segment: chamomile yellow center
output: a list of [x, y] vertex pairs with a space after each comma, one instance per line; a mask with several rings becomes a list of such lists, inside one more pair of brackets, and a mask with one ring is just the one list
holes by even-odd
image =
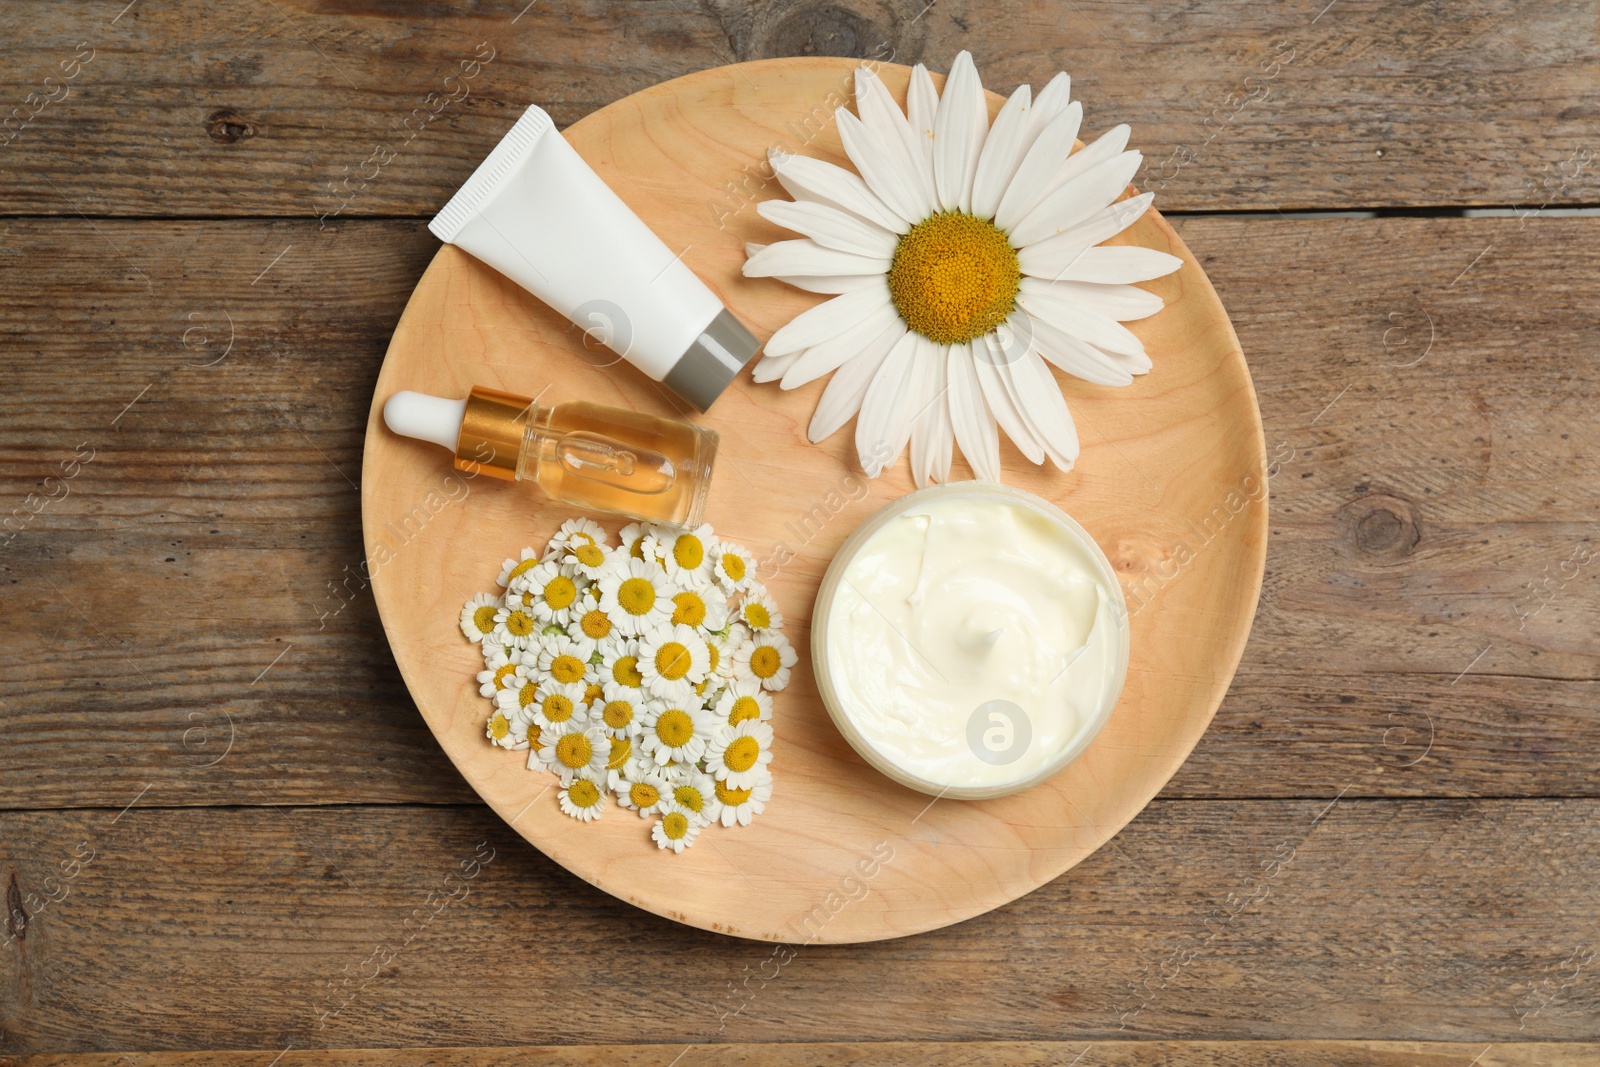
[[532, 569], [538, 565], [540, 561], [536, 558], [525, 559], [516, 564], [508, 574], [507, 583]]
[[568, 800], [574, 805], [581, 808], [592, 807], [599, 803], [601, 796], [598, 786], [588, 779], [578, 778], [567, 789]]
[[991, 222], [961, 211], [937, 213], [918, 223], [899, 238], [887, 277], [893, 303], [904, 321], [913, 330], [938, 343], [949, 344], [971, 341], [988, 333], [1005, 321], [1016, 305], [1021, 275], [1018, 255], [1005, 234]]
[[555, 744], [556, 757], [563, 766], [572, 769], [579, 769], [588, 765], [592, 760], [594, 755], [593, 746], [589, 738], [581, 733], [570, 733], [561, 737]]
[[725, 553], [721, 558], [722, 567], [728, 578], [734, 582], [740, 581], [745, 577], [746, 569], [744, 560], [738, 555], [733, 553]]
[[644, 559], [643, 544], [644, 546], [645, 536], [640, 536], [635, 539], [629, 547], [628, 551], [630, 556], [635, 559]]
[[671, 619], [672, 623], [698, 626], [706, 619], [707, 608], [703, 598], [695, 591], [684, 591], [673, 596], [675, 609]]
[[624, 700], [614, 700], [606, 703], [602, 710], [602, 718], [607, 727], [614, 729], [622, 729], [626, 727], [632, 722], [634, 715], [634, 709], [631, 702]]
[[632, 743], [630, 738], [612, 738], [610, 748], [610, 754], [606, 766], [607, 770], [614, 770], [621, 769], [632, 756]]
[[553, 693], [546, 696], [541, 705], [541, 712], [548, 721], [555, 722], [562, 722], [568, 720], [574, 712], [573, 702], [565, 694]]
[[591, 609], [582, 616], [580, 622], [580, 627], [585, 636], [596, 641], [608, 636], [612, 629], [612, 623], [604, 611], [597, 609]]
[[687, 784], [680, 784], [673, 787], [674, 800], [686, 808], [698, 814], [704, 809], [705, 799], [699, 789]]
[[543, 591], [543, 595], [546, 602], [551, 608], [560, 609], [569, 607], [577, 599], [577, 588], [572, 579], [563, 575], [558, 575], [545, 584]]
[[581, 680], [586, 673], [587, 665], [575, 655], [564, 654], [553, 657], [549, 670], [552, 676], [562, 683], [569, 683]]
[[645, 782], [638, 782], [630, 785], [629, 792], [630, 801], [637, 807], [642, 808], [651, 807], [660, 801], [660, 791], [653, 785]]
[[719, 666], [721, 653], [715, 644], [707, 643], [708, 655], [708, 670], [709, 674], [715, 674]]
[[517, 637], [526, 637], [532, 634], [535, 628], [535, 621], [531, 615], [519, 610], [509, 612], [504, 624], [508, 632]]
[[573, 551], [573, 555], [579, 563], [587, 567], [597, 567], [603, 563], [605, 558], [604, 550], [591, 541], [580, 545]]
[[643, 677], [638, 665], [638, 660], [636, 656], [621, 656], [615, 662], [612, 669], [613, 679], [620, 684], [635, 688], [641, 687], [643, 683]]
[[769, 610], [763, 605], [757, 602], [744, 604], [743, 611], [744, 620], [752, 627], [758, 629], [765, 629], [771, 627], [771, 616]]
[[592, 681], [586, 684], [583, 700], [586, 705], [591, 703], [603, 696], [603, 686], [597, 682]]
[[690, 826], [687, 816], [679, 812], [672, 812], [664, 817], [661, 824], [664, 835], [671, 840], [678, 840], [684, 838], [688, 833]]
[[748, 720], [759, 720], [761, 716], [761, 711], [759, 703], [752, 695], [742, 695], [735, 700], [729, 712], [728, 721], [730, 725], [736, 726], [741, 722]]
[[657, 597], [656, 589], [649, 579], [635, 577], [624, 580], [619, 586], [617, 596], [618, 603], [629, 615], [642, 616], [651, 611], [655, 604]]
[[692, 534], [684, 534], [675, 540], [671, 554], [679, 567], [692, 570], [699, 567], [705, 558], [704, 545], [698, 537]]
[[515, 672], [517, 664], [506, 663], [495, 670], [493, 681], [496, 689], [503, 688], [504, 679], [508, 676]]
[[531, 747], [536, 749], [542, 747], [540, 741], [542, 730], [540, 725], [535, 722], [531, 722], [527, 727], [526, 735]]
[[501, 714], [497, 713], [490, 719], [490, 730], [493, 736], [497, 740], [503, 739], [509, 734], [510, 726], [510, 722]]
[[760, 755], [760, 744], [754, 737], [740, 736], [729, 742], [723, 753], [723, 763], [730, 771], [743, 772], [750, 770], [755, 764]]
[[658, 739], [671, 748], [679, 748], [687, 744], [694, 736], [694, 725], [691, 716], [681, 709], [672, 709], [664, 712], [657, 719], [655, 729]]
[[494, 605], [486, 605], [478, 608], [474, 611], [473, 618], [474, 625], [477, 630], [484, 633], [493, 631], [497, 609]]
[[750, 659], [750, 667], [753, 674], [757, 677], [763, 679], [769, 679], [775, 676], [781, 666], [781, 655], [775, 647], [763, 645], [753, 650]]
[[717, 799], [725, 805], [737, 806], [747, 802], [753, 793], [753, 789], [737, 789], [729, 787], [723, 782], [714, 782], [714, 789]]
[[684, 678], [691, 666], [691, 657], [689, 651], [683, 644], [676, 642], [666, 642], [659, 647], [654, 658], [656, 671], [661, 677], [671, 681], [675, 681]]
[[532, 681], [527, 681], [518, 689], [518, 694], [519, 706], [525, 708], [535, 702], [537, 685]]

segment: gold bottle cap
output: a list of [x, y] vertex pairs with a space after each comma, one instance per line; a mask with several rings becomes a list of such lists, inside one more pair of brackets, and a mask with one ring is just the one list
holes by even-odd
[[529, 419], [537, 409], [530, 398], [481, 387], [473, 386], [466, 401], [455, 451], [454, 465], [457, 470], [508, 481], [516, 479]]

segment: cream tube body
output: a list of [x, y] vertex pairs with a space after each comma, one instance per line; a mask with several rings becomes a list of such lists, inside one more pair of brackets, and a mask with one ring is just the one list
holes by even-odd
[[664, 383], [704, 411], [760, 346], [705, 285], [587, 165], [555, 128], [548, 114], [536, 106], [529, 108], [430, 225], [431, 231], [509, 277], [622, 356], [652, 379]]

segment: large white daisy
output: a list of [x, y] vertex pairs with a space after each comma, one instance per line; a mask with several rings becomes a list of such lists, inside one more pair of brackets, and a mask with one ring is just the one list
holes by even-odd
[[1071, 469], [1080, 450], [1074, 425], [1051, 366], [1095, 384], [1126, 385], [1152, 367], [1140, 340], [1120, 323], [1154, 315], [1163, 301], [1135, 285], [1175, 271], [1183, 261], [1153, 248], [1099, 246], [1136, 222], [1150, 206], [1151, 193], [1121, 199], [1143, 156], [1126, 149], [1130, 128], [1119, 124], [1083, 149], [1074, 151], [1083, 113], [1061, 73], [1034, 100], [1027, 84], [1016, 89], [990, 126], [985, 94], [968, 52], [958, 54], [941, 95], [920, 63], [912, 71], [906, 112], [867, 66], [855, 72], [857, 114], [842, 107], [836, 111], [841, 141], [859, 175], [824, 161], [773, 151], [773, 172], [794, 199], [759, 203], [761, 216], [804, 237], [750, 248], [744, 275], [775, 278], [833, 298], [797, 316], [772, 335], [753, 377], [791, 390], [832, 372], [807, 432], [813, 442], [829, 437], [855, 415], [857, 457], [868, 476], [879, 476], [910, 444], [912, 474], [918, 486], [947, 479], [956, 443], [979, 478], [1000, 480], [999, 428], [1030, 461]]

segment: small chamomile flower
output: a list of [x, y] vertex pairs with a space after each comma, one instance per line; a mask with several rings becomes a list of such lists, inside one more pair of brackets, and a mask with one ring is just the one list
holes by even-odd
[[612, 788], [619, 803], [624, 808], [637, 811], [642, 818], [647, 818], [655, 813], [662, 798], [670, 798], [672, 788], [660, 774], [635, 762]]
[[657, 806], [657, 813], [660, 817], [652, 828], [651, 836], [660, 849], [670, 849], [675, 853], [681, 853], [683, 849], [692, 845], [701, 829], [701, 823], [697, 817], [672, 800], [662, 799]]
[[679, 590], [656, 565], [642, 560], [613, 557], [616, 561], [600, 578], [601, 597], [600, 606], [609, 615], [619, 633], [636, 636], [654, 629], [670, 620], [674, 605], [670, 597]]
[[539, 677], [536, 666], [525, 660], [517, 664], [512, 673], [503, 679], [500, 688], [492, 695], [497, 707], [509, 716], [520, 709], [533, 707], [538, 701]]
[[748, 826], [755, 815], [760, 814], [772, 795], [772, 776], [766, 768], [762, 768], [762, 772], [755, 785], [749, 788], [735, 788], [722, 781], [715, 782], [713, 791], [718, 811], [716, 817], [725, 828], [737, 825]]
[[640, 690], [614, 682], [604, 685], [602, 698], [591, 705], [590, 720], [603, 724], [612, 737], [628, 737], [637, 736], [642, 732], [641, 713], [647, 698]]
[[589, 718], [587, 707], [583, 700], [584, 686], [580, 683], [561, 683], [547, 677], [536, 689], [531, 706], [541, 727], [547, 729], [558, 727], [570, 722], [588, 725]]
[[707, 679], [711, 682], [713, 687], [719, 687], [732, 677], [733, 667], [733, 658], [731, 654], [728, 636], [724, 634], [711, 633], [705, 635], [708, 652], [708, 662]]
[[600, 642], [601, 661], [598, 669], [602, 682], [615, 683], [635, 689], [642, 689], [644, 682], [639, 667], [639, 642], [637, 638], [614, 635]]
[[715, 632], [723, 630], [727, 624], [728, 610], [726, 599], [713, 584], [694, 588], [688, 588], [672, 595], [673, 608], [671, 623], [686, 625], [705, 631]]
[[531, 611], [519, 605], [508, 605], [497, 609], [494, 619], [493, 639], [503, 647], [525, 649], [536, 642], [540, 624]]
[[532, 706], [498, 710], [500, 714], [504, 715], [509, 723], [509, 743], [502, 742], [502, 747], [518, 750], [525, 749], [537, 740], [539, 728], [535, 721], [536, 715]]
[[705, 752], [705, 765], [710, 774], [718, 780], [726, 782], [733, 788], [750, 788], [756, 784], [772, 759], [773, 732], [770, 725], [757, 719], [741, 721], [738, 726], [718, 726]]
[[513, 674], [517, 666], [522, 662], [523, 650], [493, 644], [486, 647], [485, 662], [485, 669], [477, 674], [480, 695], [491, 699], [502, 686], [505, 680]]
[[486, 727], [486, 738], [498, 746], [509, 749], [515, 747], [515, 740], [512, 736], [512, 729], [511, 722], [503, 710], [497, 707], [487, 720]]
[[619, 546], [617, 551], [622, 557], [651, 562], [660, 562], [659, 556], [646, 553], [646, 543], [663, 528], [645, 523], [634, 523], [623, 527], [619, 533]]
[[717, 585], [728, 595], [746, 590], [755, 580], [756, 561], [743, 546], [736, 543], [717, 539], [710, 549], [713, 565], [713, 577]]
[[584, 682], [588, 680], [589, 670], [589, 657], [577, 643], [563, 633], [545, 638], [541, 643], [538, 655], [538, 669], [562, 683]]
[[547, 546], [547, 552], [557, 549], [569, 550], [586, 545], [606, 548], [609, 544], [608, 535], [602, 526], [594, 520], [584, 517], [575, 517], [564, 522], [552, 536]]
[[497, 579], [498, 584], [503, 587], [508, 587], [512, 580], [531, 570], [539, 564], [540, 558], [532, 548], [524, 548], [518, 558], [508, 558], [503, 563]]
[[541, 748], [537, 750], [538, 757], [547, 769], [558, 775], [564, 784], [568, 784], [576, 777], [585, 772], [603, 782], [607, 776], [606, 765], [610, 758], [610, 739], [601, 728], [570, 720], [542, 730]]
[[710, 776], [698, 770], [687, 769], [674, 776], [670, 783], [673, 801], [708, 822], [713, 818], [706, 810], [713, 801], [714, 783]]
[[678, 624], [659, 627], [641, 638], [638, 665], [647, 690], [661, 699], [685, 700], [692, 691], [694, 684], [703, 681], [709, 668], [709, 653], [704, 638], [691, 626]]
[[713, 583], [714, 560], [708, 550], [714, 542], [712, 528], [709, 524], [702, 524], [692, 531], [662, 530], [651, 535], [657, 551], [668, 576], [682, 588], [696, 588]]
[[610, 748], [606, 763], [606, 780], [609, 787], [613, 787], [624, 778], [628, 767], [635, 764], [633, 757], [634, 744], [631, 737], [609, 737]]
[[599, 607], [598, 591], [592, 585], [589, 590], [595, 592], [595, 596], [583, 595], [574, 609], [572, 619], [567, 628], [567, 634], [584, 654], [585, 660], [592, 660], [596, 652], [600, 651], [602, 642], [615, 635], [616, 629], [607, 613]]
[[585, 774], [578, 774], [558, 792], [559, 806], [565, 814], [585, 822], [599, 818], [604, 808], [604, 786], [595, 777]]
[[463, 633], [470, 642], [478, 643], [492, 636], [495, 630], [495, 617], [501, 607], [499, 598], [486, 593], [479, 593], [466, 603], [460, 614], [460, 626]]
[[737, 681], [728, 686], [713, 706], [717, 719], [731, 727], [736, 727], [744, 721], [770, 721], [772, 717], [772, 701], [770, 695], [755, 682]]
[[580, 582], [588, 581], [567, 573], [559, 563], [546, 560], [514, 580], [509, 591], [522, 594], [525, 602], [543, 624], [553, 623], [564, 626], [571, 621], [574, 607], [578, 603], [582, 589]]
[[783, 616], [770, 596], [766, 592], [764, 588], [759, 591], [746, 591], [738, 611], [739, 620], [758, 633], [782, 628]]
[[754, 681], [770, 692], [781, 690], [788, 685], [792, 668], [797, 661], [797, 654], [785, 636], [773, 631], [765, 631], [754, 635], [735, 652], [735, 678], [742, 681]]
[[692, 763], [698, 760], [705, 750], [711, 734], [711, 720], [696, 700], [688, 702], [657, 700], [647, 706], [641, 718], [641, 746], [644, 753], [653, 757], [658, 766], [674, 762]]

